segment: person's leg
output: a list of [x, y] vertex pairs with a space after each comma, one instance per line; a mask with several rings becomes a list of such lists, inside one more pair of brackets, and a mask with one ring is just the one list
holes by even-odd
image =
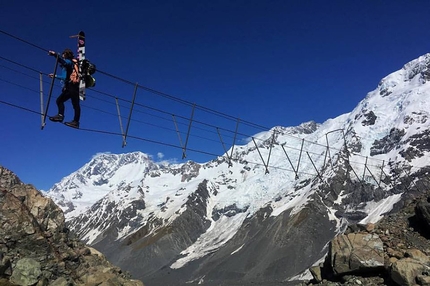
[[67, 126], [75, 128], [79, 128], [79, 123], [81, 110], [80, 107], [79, 90], [77, 89], [72, 89], [68, 91], [72, 102], [72, 105], [74, 109], [74, 117], [73, 121], [64, 123], [67, 125]]
[[80, 104], [79, 93], [78, 91], [72, 91], [71, 94], [71, 99], [74, 110], [74, 121], [78, 122], [79, 124], [81, 112]]
[[58, 109], [58, 114], [52, 117], [49, 117], [50, 120], [56, 122], [62, 122], [64, 118], [65, 108], [64, 102], [68, 100], [70, 97], [67, 91], [65, 90], [63, 90], [63, 91], [58, 97], [56, 101], [56, 102]]
[[58, 109], [58, 114], [63, 116], [64, 118], [65, 108], [64, 102], [70, 99], [70, 95], [68, 91], [66, 90], [64, 90], [59, 96], [56, 101], [56, 102]]

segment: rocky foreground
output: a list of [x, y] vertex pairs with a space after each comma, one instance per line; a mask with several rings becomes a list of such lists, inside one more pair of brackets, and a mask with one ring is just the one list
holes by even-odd
[[386, 216], [377, 223], [363, 226], [357, 225], [350, 226], [345, 233], [334, 238], [329, 245], [329, 252], [323, 264], [309, 269], [315, 278], [307, 283], [301, 282], [296, 285], [323, 285], [327, 286], [350, 285], [361, 285], [374, 286], [378, 285], [403, 286], [430, 285], [430, 202], [430, 192], [420, 194], [409, 194], [410, 198], [403, 201], [399, 209], [395, 212]]
[[0, 166], [0, 285], [31, 285], [44, 286], [95, 285], [107, 285], [143, 286], [142, 282], [131, 279], [129, 275], [107, 261], [101, 253], [72, 237], [65, 225], [65, 220], [62, 210], [50, 199], [45, 197], [31, 185], [24, 184], [10, 171]]

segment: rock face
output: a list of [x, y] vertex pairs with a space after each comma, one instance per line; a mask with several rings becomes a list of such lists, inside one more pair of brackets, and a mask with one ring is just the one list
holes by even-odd
[[400, 210], [385, 217], [376, 224], [358, 225], [351, 225], [344, 234], [340, 234], [331, 241], [329, 247], [329, 254], [323, 264], [309, 269], [314, 278], [312, 281], [299, 283], [297, 285], [328, 285], [332, 286], [341, 285], [400, 285], [405, 286], [430, 285], [430, 239], [428, 226], [430, 222], [430, 216], [428, 216], [429, 199], [430, 191], [417, 198], [409, 201]]
[[138, 286], [144, 284], [139, 281], [130, 279], [128, 275], [108, 262], [102, 254], [71, 237], [65, 225], [64, 215], [59, 207], [50, 199], [45, 197], [31, 185], [24, 184], [10, 171], [0, 166], [0, 285], [102, 285], [121, 285]]

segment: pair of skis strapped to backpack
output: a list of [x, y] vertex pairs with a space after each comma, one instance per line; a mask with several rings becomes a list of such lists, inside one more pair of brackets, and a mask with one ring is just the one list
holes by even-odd
[[78, 66], [80, 78], [79, 83], [79, 96], [81, 100], [85, 100], [85, 79], [83, 75], [83, 62], [85, 59], [85, 33], [81, 30], [78, 35], [78, 48], [77, 52]]
[[73, 82], [76, 82], [79, 80], [79, 94], [80, 100], [85, 100], [86, 94], [86, 87], [95, 87], [95, 79], [91, 76], [96, 70], [95, 65], [91, 63], [86, 59], [85, 50], [85, 33], [81, 30], [77, 36], [78, 40], [77, 42], [78, 46], [77, 53], [77, 65], [74, 64], [74, 69], [73, 74], [76, 70], [76, 66], [77, 66], [77, 75], [76, 79], [72, 79], [72, 76], [70, 80], [77, 80]]
[[73, 63], [71, 74], [70, 72], [69, 80], [70, 82], [75, 84], [79, 83], [79, 96], [80, 100], [85, 100], [86, 93], [85, 88], [86, 88], [85, 81], [83, 66], [83, 62], [85, 61], [85, 33], [81, 30], [78, 35], [74, 36], [71, 36], [71, 38], [77, 37], [77, 42], [78, 46], [77, 53], [77, 59], [72, 59], [72, 65]]

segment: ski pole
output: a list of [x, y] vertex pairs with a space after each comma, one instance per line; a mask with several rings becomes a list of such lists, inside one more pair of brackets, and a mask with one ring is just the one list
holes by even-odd
[[52, 79], [50, 87], [49, 96], [48, 94], [48, 99], [45, 111], [43, 116], [43, 120], [41, 128], [43, 131], [45, 124], [46, 126], [46, 118], [50, 102], [51, 97], [54, 84], [55, 80], [56, 70], [57, 72], [58, 60], [58, 54], [56, 54], [56, 59], [53, 76]]

